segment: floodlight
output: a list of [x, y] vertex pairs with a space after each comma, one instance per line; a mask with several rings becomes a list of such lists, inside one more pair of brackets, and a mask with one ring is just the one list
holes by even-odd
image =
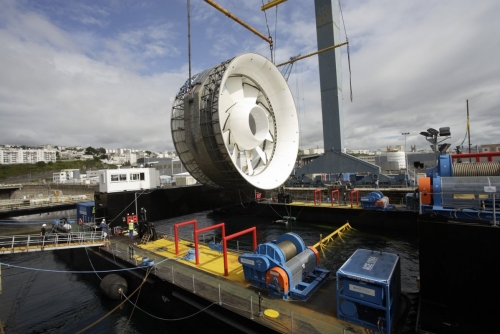
[[439, 130], [440, 136], [449, 136], [451, 135], [450, 128], [448, 127], [441, 127]]
[[421, 131], [423, 132], [420, 132], [420, 134], [426, 137], [430, 137], [431, 135], [431, 134], [425, 131]]
[[428, 130], [427, 128], [427, 132], [428, 132], [433, 136], [437, 136], [439, 133], [439, 131], [433, 128], [429, 128]]

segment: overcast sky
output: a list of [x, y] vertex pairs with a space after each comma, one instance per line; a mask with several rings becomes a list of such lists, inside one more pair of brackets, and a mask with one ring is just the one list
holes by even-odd
[[[173, 99], [188, 75], [187, 0], [154, 1], [96, 0], [67, 1], [63, 0], [0, 0], [0, 144], [23, 145], [52, 145], [115, 148], [132, 148], [157, 151], [174, 150], [170, 130], [170, 116]], [[449, 141], [454, 147], [466, 140], [466, 99], [469, 103], [472, 146], [500, 142], [500, 0], [438, 0], [434, 1], [408, 0], [342, 0], [343, 17], [350, 44], [353, 102], [349, 99], [349, 77], [346, 48], [342, 47], [344, 126], [344, 148], [378, 150], [405, 144], [403, 132], [409, 132], [406, 146], [416, 145], [418, 151], [430, 146], [419, 133], [429, 128], [451, 127], [452, 137]], [[192, 74], [199, 73], [241, 53], [256, 52], [270, 58], [269, 46], [261, 39], [201, 0], [191, 0], [191, 48]], [[276, 63], [280, 63], [299, 53], [303, 55], [317, 50], [314, 1], [288, 0], [276, 9], [267, 10], [268, 26], [275, 41]], [[317, 55], [295, 63], [288, 81], [299, 111], [301, 149], [323, 147], [318, 62]], [[261, 10], [262, 0], [215, 0], [222, 6], [267, 36], [266, 18]]]

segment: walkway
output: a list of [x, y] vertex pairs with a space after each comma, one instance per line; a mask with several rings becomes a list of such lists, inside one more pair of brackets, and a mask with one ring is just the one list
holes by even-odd
[[104, 246], [108, 241], [104, 239], [101, 231], [93, 231], [91, 232], [61, 233], [53, 233], [47, 236], [45, 241], [40, 235], [26, 235], [0, 236], [0, 255], [7, 254], [30, 252], [56, 250], [74, 248], [92, 247], [99, 246]]

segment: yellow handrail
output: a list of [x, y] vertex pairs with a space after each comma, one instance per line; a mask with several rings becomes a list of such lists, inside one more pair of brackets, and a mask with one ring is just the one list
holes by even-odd
[[323, 254], [324, 247], [325, 249], [327, 243], [328, 243], [332, 240], [334, 236], [338, 235], [340, 238], [342, 233], [343, 232], [348, 229], [352, 228], [347, 220], [347, 223], [342, 226], [336, 230], [326, 237], [322, 239], [322, 235], [320, 235], [320, 241], [314, 245], [312, 246], [317, 249], [319, 248], [322, 252]]

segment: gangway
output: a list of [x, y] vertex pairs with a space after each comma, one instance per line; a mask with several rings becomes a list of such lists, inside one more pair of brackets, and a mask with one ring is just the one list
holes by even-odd
[[103, 231], [93, 231], [89, 232], [54, 233], [52, 233], [44, 238], [39, 235], [22, 235], [0, 236], [0, 255], [5, 254], [21, 253], [76, 248], [103, 246], [109, 242], [104, 236]]

